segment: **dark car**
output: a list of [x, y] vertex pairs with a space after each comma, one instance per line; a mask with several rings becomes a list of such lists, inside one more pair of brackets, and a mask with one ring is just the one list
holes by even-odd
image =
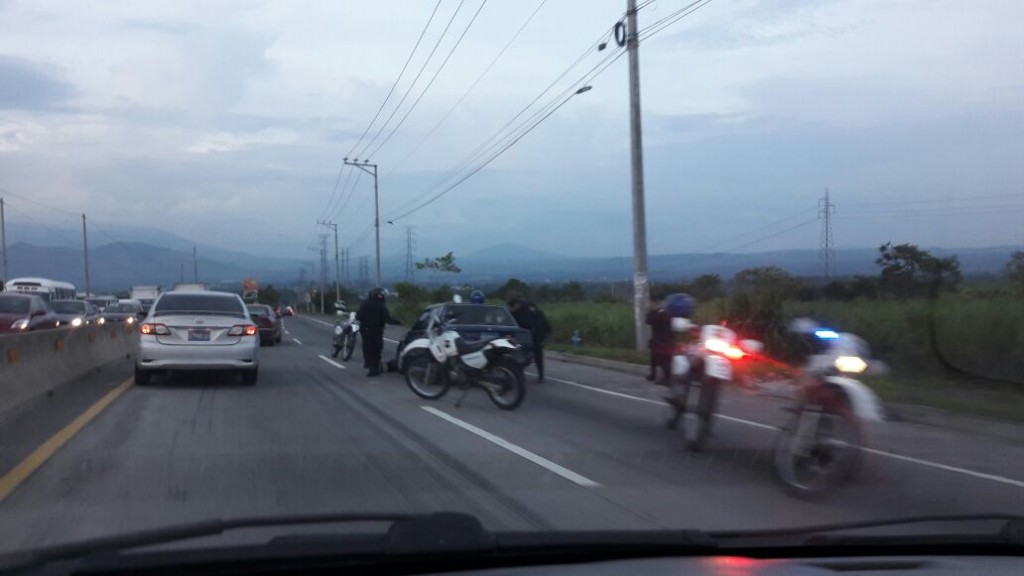
[[130, 300], [124, 300], [110, 304], [104, 309], [101, 315], [105, 322], [122, 322], [132, 324], [144, 318], [146, 314], [142, 306], [138, 301]]
[[424, 336], [426, 327], [431, 315], [437, 313], [438, 317], [446, 321], [451, 321], [450, 327], [460, 334], [467, 342], [475, 342], [502, 337], [511, 337], [522, 346], [523, 352], [520, 356], [520, 361], [525, 368], [532, 360], [532, 340], [531, 333], [518, 325], [510, 312], [505, 306], [484, 304], [458, 303], [451, 302], [432, 305], [423, 310], [414, 324], [399, 343], [396, 359], [406, 345], [416, 339]]
[[54, 300], [49, 303], [59, 321], [61, 326], [68, 326], [77, 327], [90, 324], [103, 322], [99, 309], [94, 305], [87, 301], [81, 300]]
[[46, 301], [37, 296], [24, 294], [0, 294], [0, 333], [17, 333], [35, 330], [57, 328], [59, 324], [59, 320]]
[[282, 341], [283, 335], [283, 324], [280, 315], [273, 310], [270, 306], [259, 304], [249, 304], [248, 307], [251, 318], [256, 324], [259, 330], [260, 340], [262, 344], [266, 344], [271, 346]]

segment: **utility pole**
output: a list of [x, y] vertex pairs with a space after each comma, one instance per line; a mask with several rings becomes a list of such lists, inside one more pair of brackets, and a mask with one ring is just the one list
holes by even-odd
[[[2, 260], [3, 272], [2, 281], [5, 282], [8, 280], [8, 265], [7, 256], [6, 235], [4, 205], [4, 199], [0, 197], [0, 249], [2, 249]], [[0, 290], [2, 290], [2, 286], [0, 286]]]
[[85, 291], [86, 297], [91, 296], [90, 283], [90, 275], [88, 253], [87, 231], [86, 216], [83, 212], [82, 216], [83, 238], [84, 269], [85, 277]]
[[412, 282], [414, 274], [413, 236], [413, 230], [411, 226], [406, 226], [406, 253], [405, 278], [407, 282]]
[[833, 247], [832, 217], [835, 207], [830, 201], [829, 189], [827, 187], [824, 196], [818, 203], [820, 210], [819, 215], [823, 221], [823, 226], [821, 234], [821, 243], [824, 274], [827, 283], [835, 275], [835, 265]]
[[193, 251], [194, 275], [194, 283], [198, 283], [198, 270], [197, 251], [197, 247], [194, 246]]
[[340, 301], [340, 266], [339, 259], [338, 236], [338, 227], [336, 223], [332, 221], [318, 221], [318, 224], [332, 228], [334, 232], [334, 237], [335, 273], [335, 292], [336, 296], [335, 301]]
[[320, 308], [321, 314], [325, 314], [324, 296], [327, 273], [326, 240], [328, 235], [324, 234], [320, 234], [320, 256], [321, 262], [320, 285]]
[[180, 282], [184, 283], [184, 262], [180, 263]]
[[365, 160], [361, 162], [356, 158], [351, 161], [347, 158], [343, 159], [344, 164], [351, 165], [356, 167], [373, 176], [374, 180], [374, 207], [375, 213], [374, 220], [376, 247], [376, 287], [381, 287], [380, 245], [379, 206], [378, 177], [378, 168], [377, 164], [372, 164]]
[[626, 41], [629, 70], [631, 165], [632, 179], [633, 238], [634, 258], [634, 322], [636, 339], [635, 350], [642, 353], [647, 346], [647, 328], [645, 320], [649, 304], [649, 288], [647, 254], [641, 123], [641, 108], [638, 49], [636, 0], [627, 0], [627, 20]]

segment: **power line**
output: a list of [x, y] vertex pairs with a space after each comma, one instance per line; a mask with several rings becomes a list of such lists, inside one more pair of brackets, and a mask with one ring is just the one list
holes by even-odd
[[414, 147], [409, 153], [394, 165], [394, 167], [384, 176], [387, 177], [399, 169], [407, 160], [419, 150], [422, 146], [450, 116], [482, 80], [520, 35], [548, 0], [542, 0], [510, 39], [502, 48], [483, 71], [454, 104]]
[[484, 0], [472, 17], [467, 25], [427, 84], [413, 103], [396, 125], [392, 128], [387, 137], [370, 152], [369, 157], [375, 157], [377, 153], [393, 136], [413, 111], [437, 78], [468, 32], [486, 4], [487, 0]]
[[[438, 38], [419, 71], [397, 105], [386, 120], [385, 120], [369, 143], [355, 156], [359, 158], [365, 158], [365, 153], [376, 141], [401, 107], [424, 72], [444, 37], [450, 28], [465, 1], [461, 0], [456, 8], [441, 34]], [[349, 157], [353, 157], [350, 153]]]
[[698, 0], [666, 16], [645, 28], [638, 33], [638, 43], [646, 40], [683, 18], [689, 15], [710, 3], [713, 0]]

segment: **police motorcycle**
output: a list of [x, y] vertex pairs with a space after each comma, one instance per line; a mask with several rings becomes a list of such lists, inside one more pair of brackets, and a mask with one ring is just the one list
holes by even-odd
[[510, 410], [516, 409], [526, 396], [522, 370], [516, 359], [521, 352], [518, 344], [511, 338], [497, 338], [471, 343], [463, 339], [458, 332], [450, 328], [453, 320], [440, 318], [435, 312], [429, 318], [424, 337], [414, 340], [404, 347], [399, 357], [399, 366], [410, 389], [418, 396], [425, 399], [438, 399], [445, 395], [454, 383], [464, 390], [455, 405], [460, 406], [470, 389], [476, 387], [484, 389], [493, 403], [501, 409]]
[[[698, 325], [689, 320], [696, 306], [691, 296], [684, 294], [673, 294], [666, 299], [665, 310], [672, 316], [671, 323], [672, 329], [677, 335], [677, 343], [671, 363], [671, 377], [669, 381], [669, 394], [665, 399], [672, 410], [665, 426], [678, 430], [681, 420], [688, 448], [695, 451], [703, 450], [712, 434], [713, 418], [717, 408], [722, 386], [733, 380], [733, 364], [747, 355], [760, 352], [763, 346], [758, 340], [739, 340], [734, 331], [722, 325]], [[693, 395], [697, 399], [691, 408], [690, 404]]]
[[336, 312], [338, 319], [333, 329], [333, 352], [332, 357], [336, 359], [341, 352], [343, 361], [348, 361], [351, 357], [354, 351], [358, 337], [360, 325], [356, 317], [356, 312], [347, 312], [344, 300], [335, 303]]
[[838, 332], [821, 326], [809, 319], [797, 319], [789, 327], [803, 341], [808, 353], [802, 372], [795, 381], [798, 387], [796, 402], [789, 410], [794, 415], [781, 430], [775, 444], [773, 460], [776, 474], [789, 493], [801, 497], [811, 497], [824, 492], [849, 476], [856, 467], [868, 438], [878, 432], [880, 424], [885, 420], [883, 407], [877, 395], [855, 377], [871, 369], [884, 370], [884, 365], [870, 359], [870, 351], [866, 343], [856, 335]]

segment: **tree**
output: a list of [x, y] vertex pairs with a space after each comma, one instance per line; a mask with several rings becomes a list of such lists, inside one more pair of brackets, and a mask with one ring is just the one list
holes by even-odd
[[260, 303], [269, 305], [275, 307], [280, 305], [281, 301], [281, 295], [279, 291], [275, 289], [272, 284], [269, 284], [259, 290], [257, 301]]
[[525, 298], [532, 298], [534, 291], [528, 284], [516, 278], [510, 278], [506, 283], [497, 289], [495, 295], [505, 301], [514, 297]]
[[415, 263], [418, 270], [427, 270], [457, 274], [461, 272], [461, 268], [455, 264], [455, 258], [451, 251], [443, 256], [431, 259], [429, 257], [422, 262]]
[[696, 277], [691, 283], [690, 290], [691, 295], [699, 301], [706, 302], [722, 296], [722, 282], [720, 276], [716, 274], [704, 274]]
[[938, 258], [912, 244], [894, 245], [889, 242], [879, 247], [879, 256], [875, 262], [881, 269], [879, 280], [880, 288], [898, 298], [906, 298], [925, 295], [933, 296], [942, 289], [955, 287], [962, 279], [959, 270], [959, 263], [956, 256]]
[[778, 267], [769, 266], [745, 269], [734, 275], [732, 293], [726, 304], [726, 316], [729, 324], [737, 326], [744, 334], [762, 339], [767, 342], [777, 338], [784, 328], [782, 320], [784, 302], [796, 294], [800, 286], [799, 282], [792, 276]]
[[1006, 264], [1004, 268], [1005, 274], [1010, 281], [1014, 284], [1022, 291], [1024, 291], [1024, 252], [1017, 251], [1012, 254], [1010, 259]]

